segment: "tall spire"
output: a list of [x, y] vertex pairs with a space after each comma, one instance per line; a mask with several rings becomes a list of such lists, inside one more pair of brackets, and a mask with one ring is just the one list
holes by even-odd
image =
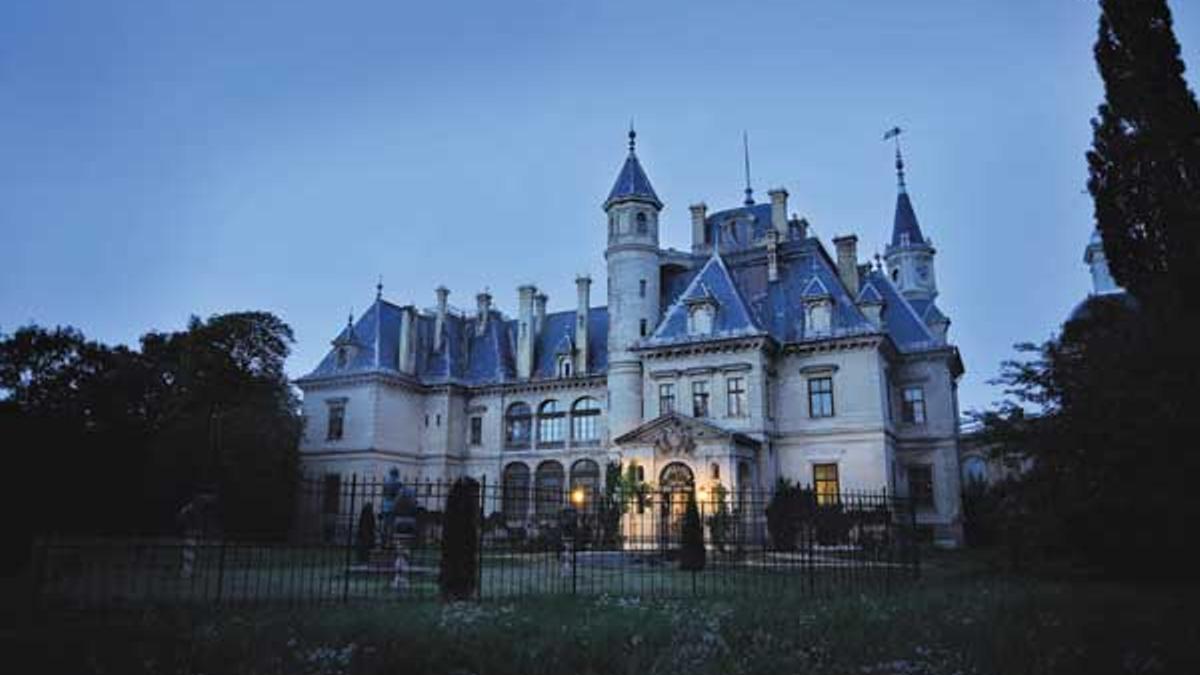
[[376, 285], [376, 292], [377, 290], [376, 299], [380, 300], [382, 296], [383, 284], [383, 279], [382, 274], [380, 274]]
[[899, 140], [902, 129], [897, 126], [887, 131], [884, 135], [884, 141], [895, 139], [897, 180], [898, 192], [896, 208], [893, 225], [892, 246], [904, 246], [924, 244], [925, 240], [922, 234], [906, 188], [903, 158], [901, 152]]
[[628, 143], [629, 151], [631, 155], [635, 153], [636, 137], [636, 131], [635, 131], [633, 119], [631, 118], [630, 122], [630, 126], [628, 134]]
[[886, 132], [884, 136], [884, 140], [895, 139], [895, 165], [897, 173], [898, 187], [898, 191], [902, 193], [906, 193], [906, 187], [904, 171], [904, 165], [899, 138], [903, 131], [900, 127], [896, 126]]
[[753, 191], [751, 185], [750, 163], [748, 145], [748, 135], [746, 131], [743, 132], [744, 160], [744, 169], [746, 186], [744, 192], [745, 194], [744, 205], [749, 206], [756, 204], [753, 198]]
[[652, 204], [657, 208], [661, 209], [662, 205], [641, 166], [635, 151], [637, 134], [631, 123], [628, 135], [628, 141], [629, 153], [608, 197], [603, 205], [606, 210], [614, 203], [625, 200], [636, 200]]

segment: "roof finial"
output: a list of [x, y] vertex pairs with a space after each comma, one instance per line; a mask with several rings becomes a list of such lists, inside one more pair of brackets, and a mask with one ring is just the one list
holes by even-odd
[[377, 292], [376, 299], [380, 300], [382, 296], [383, 284], [382, 278], [382, 274], [380, 274], [377, 281], [376, 288]]
[[904, 164], [901, 151], [899, 137], [903, 131], [900, 127], [896, 126], [886, 132], [884, 136], [884, 140], [895, 139], [896, 157], [895, 165], [897, 170], [898, 188], [899, 192], [906, 193], [906, 188], [904, 172]]
[[348, 317], [347, 324], [347, 328], [351, 330], [353, 329], [353, 319], [354, 317], [353, 310], [351, 307]]
[[753, 191], [751, 185], [750, 163], [748, 147], [748, 134], [745, 130], [743, 133], [744, 157], [744, 166], [746, 186], [744, 191], [745, 193], [744, 205], [749, 206], [755, 203], [752, 195]]
[[631, 117], [629, 130], [628, 134], [628, 138], [629, 150], [632, 155], [635, 152], [636, 136], [637, 135], [634, 126], [633, 118]]

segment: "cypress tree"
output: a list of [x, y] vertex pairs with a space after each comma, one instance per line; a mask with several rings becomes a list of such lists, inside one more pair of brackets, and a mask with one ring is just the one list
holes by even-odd
[[706, 553], [704, 542], [702, 524], [694, 493], [689, 491], [684, 517], [682, 523], [682, 537], [680, 557], [680, 569], [688, 571], [700, 571], [704, 569], [706, 561]]
[[447, 501], [443, 528], [439, 581], [443, 600], [467, 600], [474, 596], [477, 586], [478, 574], [480, 487], [478, 482], [470, 478], [460, 478], [452, 485]]
[[1099, 34], [1093, 53], [1105, 85], [1105, 100], [1092, 123], [1094, 135], [1093, 147], [1087, 156], [1090, 174], [1088, 188], [1094, 200], [1095, 218], [1104, 242], [1105, 253], [1115, 280], [1131, 292], [1140, 303], [1162, 315], [1186, 307], [1182, 303], [1193, 303], [1200, 279], [1200, 110], [1183, 77], [1185, 67], [1172, 28], [1171, 14], [1165, 0], [1100, 0]]

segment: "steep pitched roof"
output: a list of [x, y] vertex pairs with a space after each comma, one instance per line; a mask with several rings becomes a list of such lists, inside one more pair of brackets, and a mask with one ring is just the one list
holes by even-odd
[[901, 246], [906, 240], [909, 245], [921, 244], [925, 243], [910, 199], [906, 189], [898, 193], [894, 220], [891, 246]]
[[605, 202], [606, 208], [613, 203], [622, 200], [631, 199], [647, 201], [661, 208], [662, 204], [655, 192], [632, 147]]
[[[645, 344], [653, 345], [764, 333], [748, 307], [720, 255], [714, 253], [691, 280], [688, 286], [664, 313], [664, 318]], [[689, 305], [699, 302], [710, 302], [717, 305], [711, 333], [700, 335], [690, 335], [688, 331]]]

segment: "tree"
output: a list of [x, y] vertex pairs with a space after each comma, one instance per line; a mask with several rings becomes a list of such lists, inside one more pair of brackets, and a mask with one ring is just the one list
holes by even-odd
[[441, 549], [439, 580], [442, 598], [449, 601], [471, 600], [477, 590], [480, 515], [479, 511], [480, 487], [477, 481], [464, 477], [455, 481], [447, 498]]
[[703, 528], [694, 492], [688, 491], [686, 508], [682, 522], [680, 565], [681, 570], [697, 572], [704, 569], [706, 562], [706, 551], [704, 543]]
[[1094, 133], [1093, 149], [1087, 155], [1090, 173], [1088, 187], [1094, 199], [1096, 220], [1114, 278], [1153, 312], [1188, 306], [1195, 312], [1194, 296], [1200, 281], [1200, 110], [1183, 77], [1185, 67], [1172, 28], [1171, 14], [1165, 0], [1100, 0], [1099, 32], [1093, 53], [1105, 85], [1105, 100], [1092, 124]]
[[364, 564], [369, 562], [370, 554], [376, 543], [375, 513], [371, 502], [366, 502], [361, 509], [356, 534], [356, 554], [358, 562]]

